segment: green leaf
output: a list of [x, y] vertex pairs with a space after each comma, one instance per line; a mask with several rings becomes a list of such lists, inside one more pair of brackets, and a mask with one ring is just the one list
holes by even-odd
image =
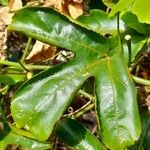
[[129, 1], [125, 0], [119, 0], [119, 2], [117, 4], [113, 6], [111, 12], [110, 11], [110, 16], [114, 16], [116, 13], [121, 11], [122, 12], [123, 11], [130, 10], [132, 3], [135, 3], [133, 2], [137, 0], [127, 0]]
[[[117, 35], [117, 17], [115, 17], [109, 18], [108, 14], [106, 12], [99, 10], [94, 9], [96, 10], [91, 10], [89, 15], [84, 15], [77, 18], [78, 21], [83, 24], [88, 28], [89, 28], [94, 31], [102, 35], [110, 34], [113, 35]], [[120, 32], [121, 32], [125, 31], [125, 27], [123, 22], [124, 21], [120, 20]]]
[[[138, 22], [137, 18], [132, 12], [130, 17], [130, 12], [128, 12], [124, 14], [119, 21], [120, 25], [120, 30], [122, 41], [123, 41], [124, 55], [126, 62], [128, 62], [128, 55], [129, 57], [127, 43], [124, 38], [127, 34], [131, 35], [131, 45], [132, 49], [131, 58], [132, 62], [137, 58], [137, 54], [141, 52], [147, 40], [147, 37], [143, 35], [140, 35], [139, 32], [146, 35], [149, 34], [149, 28], [148, 30], [149, 25], [143, 24]], [[84, 15], [77, 18], [77, 22], [78, 20], [80, 25], [81, 24], [88, 29], [92, 30], [102, 35], [111, 35], [116, 36], [117, 34], [117, 17], [112, 17], [110, 18], [106, 12], [99, 10], [91, 10], [89, 15]], [[130, 29], [130, 30], [127, 28], [131, 28], [136, 30], [138, 32], [132, 32], [134, 31]], [[133, 19], [134, 21], [134, 22], [132, 21]]]
[[150, 36], [150, 25], [148, 24], [140, 23], [138, 20], [137, 16], [130, 12], [128, 12], [124, 13], [121, 17], [121, 18], [124, 22], [126, 26], [135, 30], [138, 32], [147, 36]]
[[136, 93], [135, 89], [133, 85], [130, 81], [130, 78], [125, 77], [126, 71], [127, 72], [126, 68], [123, 63], [120, 56], [115, 55], [110, 58], [103, 60], [103, 61], [100, 66], [101, 70], [98, 74], [99, 78], [97, 78], [97, 81], [95, 85], [96, 89], [96, 95], [98, 99], [97, 104], [98, 121], [99, 121], [102, 133], [101, 134], [103, 141], [106, 145], [107, 146], [113, 150], [119, 149], [122, 150], [126, 147], [135, 143], [133, 141], [138, 139], [138, 134], [140, 134], [140, 127], [139, 118], [134, 114], [138, 114], [137, 110], [137, 106], [132, 106], [137, 102], [133, 100], [137, 99], [136, 98], [136, 95], [132, 93]]
[[23, 148], [29, 148], [31, 150], [45, 150], [51, 148], [52, 146], [48, 143], [41, 142], [36, 140], [25, 137], [15, 133], [16, 132], [10, 131], [11, 132], [7, 135], [6, 136], [1, 142], [0, 140], [0, 146], [1, 150], [5, 150], [5, 149], [8, 144], [14, 144], [22, 147]]
[[115, 38], [114, 40], [106, 39], [100, 35], [77, 25], [71, 22], [65, 17], [51, 9], [47, 8], [25, 8], [15, 14], [12, 24], [10, 25], [8, 29], [18, 31], [36, 39], [68, 49], [75, 53], [75, 57], [71, 61], [57, 66], [41, 73], [34, 77], [23, 85], [17, 92], [11, 105], [11, 109], [12, 115], [16, 123], [17, 127], [22, 128], [28, 127], [28, 131], [32, 133], [37, 138], [41, 140], [46, 140], [51, 133], [55, 124], [69, 105], [74, 96], [87, 78], [94, 76], [95, 78], [95, 90], [97, 98], [96, 105], [98, 119], [102, 140], [109, 149], [123, 149], [133, 144], [135, 140], [137, 140], [141, 131], [140, 128], [140, 123], [136, 99], [136, 93], [134, 85], [127, 70], [127, 67], [124, 62], [121, 51], [118, 45], [118, 42]]
[[[47, 149], [52, 147], [50, 143], [42, 142], [38, 141], [34, 139], [29, 138], [17, 133], [16, 131], [17, 131], [16, 129], [14, 130], [11, 129], [9, 125], [6, 122], [2, 121], [4, 122], [0, 122], [1, 123], [0, 134], [0, 150], [5, 150], [8, 145], [10, 144], [14, 144], [22, 147], [23, 148], [28, 148], [34, 150], [32, 149], [38, 150], [42, 150]], [[20, 131], [19, 132], [20, 134]]]
[[[106, 150], [106, 149], [100, 141], [91, 133], [82, 125], [74, 120], [67, 118], [66, 118], [57, 125], [56, 129], [56, 133], [58, 137], [60, 140], [74, 149], [85, 150]], [[65, 138], [68, 137], [70, 138]]]
[[2, 83], [10, 85], [17, 84], [15, 83], [23, 81], [27, 78], [26, 77], [25, 75], [11, 74], [0, 74], [0, 83]]
[[150, 17], [149, 8], [148, 6], [150, 5], [150, 1], [148, 0], [144, 0], [144, 2], [141, 0], [127, 0], [129, 1], [123, 0], [119, 0], [119, 2], [113, 6], [111, 12], [110, 11], [110, 16], [112, 16], [116, 14], [117, 12], [128, 11], [132, 11], [132, 13], [136, 14], [139, 20], [139, 22], [150, 24]]
[[133, 5], [131, 9], [132, 12], [138, 16], [139, 22], [150, 24], [150, 13], [148, 5], [149, 7], [150, 5], [150, 0], [144, 0], [144, 2], [141, 0], [136, 0]]
[[[71, 101], [78, 91], [86, 79], [91, 76], [89, 71], [93, 69], [92, 62], [90, 66], [87, 61], [93, 61], [104, 56], [101, 55], [105, 55], [99, 50], [105, 50], [102, 43], [106, 43], [106, 40], [102, 37], [92, 32], [75, 25], [69, 22], [68, 19], [62, 16], [58, 13], [51, 9], [28, 8], [18, 12], [14, 18], [13, 22], [9, 28], [22, 31], [26, 34], [26, 33], [32, 37], [36, 38], [45, 42], [53, 44], [70, 49], [75, 52], [75, 50], [79, 52], [74, 55], [76, 56], [73, 60], [66, 64], [62, 64], [54, 68], [48, 70], [36, 76], [24, 85], [16, 94], [16, 96], [12, 103], [11, 107], [13, 116], [17, 126], [20, 128], [27, 126], [29, 126], [29, 131], [33, 133], [34, 136], [42, 140], [47, 139], [53, 129], [53, 127], [56, 122], [69, 105]], [[21, 22], [16, 18], [24, 16], [27, 14], [31, 15], [28, 17], [24, 17]], [[41, 14], [43, 19], [50, 20], [52, 22], [43, 22], [41, 19]], [[32, 22], [32, 27], [31, 25], [31, 21], [36, 18], [36, 22]], [[80, 42], [82, 37], [82, 43]], [[82, 49], [79, 54], [80, 49]], [[28, 30], [29, 32], [25, 32]], [[98, 42], [101, 41], [101, 43]], [[89, 51], [89, 53], [86, 52]]]
[[102, 0], [105, 5], [111, 8], [120, 0]]

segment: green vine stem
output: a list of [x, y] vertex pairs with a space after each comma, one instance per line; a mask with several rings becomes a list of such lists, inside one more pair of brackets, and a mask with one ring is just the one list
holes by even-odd
[[95, 97], [89, 94], [82, 90], [79, 90], [79, 94], [83, 95], [84, 97], [88, 98], [92, 101], [95, 101]]
[[127, 44], [128, 50], [128, 58], [129, 56], [128, 61], [128, 67], [130, 67], [131, 61], [131, 36], [130, 35], [126, 35], [125, 38]]
[[24, 70], [27, 72], [29, 71], [24, 65], [16, 56], [13, 52], [8, 49], [8, 52], [17, 60], [19, 64], [23, 69]]
[[78, 94], [79, 94], [89, 99], [89, 101], [87, 103], [77, 110], [71, 113], [63, 115], [63, 119], [65, 117], [69, 117], [72, 116], [70, 117], [74, 119], [80, 117], [81, 116], [86, 112], [92, 109], [92, 107], [93, 109], [95, 105], [94, 101], [95, 103], [95, 97], [89, 94], [82, 90], [79, 90]]
[[118, 11], [117, 16], [117, 35], [120, 48], [122, 52], [123, 55], [123, 45], [121, 41], [120, 27], [120, 13]]
[[0, 88], [0, 94], [1, 92], [4, 96], [7, 92], [9, 87], [7, 84], [4, 88]]
[[24, 51], [23, 55], [21, 59], [21, 62], [25, 62], [24, 61], [26, 57], [31, 44], [32, 40], [32, 39], [33, 38], [29, 37]]
[[150, 80], [142, 79], [144, 78], [137, 77], [133, 75], [132, 76], [133, 79], [136, 83], [148, 86], [150, 86]]
[[78, 110], [73, 113], [71, 118], [75, 119], [80, 117], [81, 116], [86, 112], [92, 109], [93, 107], [94, 109], [95, 104], [93, 103], [89, 104], [87, 104], [89, 105], [83, 108], [82, 107]]
[[[38, 65], [24, 65], [26, 69], [27, 68], [29, 70], [45, 70], [50, 68], [54, 66], [50, 66]], [[21, 67], [19, 63], [18, 63], [5, 60], [0, 60], [0, 65], [12, 66], [20, 69], [24, 70], [22, 67], [22, 65]]]

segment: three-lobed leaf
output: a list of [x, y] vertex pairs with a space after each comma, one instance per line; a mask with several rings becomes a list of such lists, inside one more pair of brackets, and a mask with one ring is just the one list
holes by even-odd
[[15, 14], [12, 24], [9, 27], [10, 30], [18, 31], [44, 42], [62, 47], [63, 47], [74, 52], [75, 56], [72, 60], [68, 62], [49, 69], [39, 74], [24, 84], [17, 92], [11, 105], [11, 109], [12, 115], [18, 128], [25, 128], [37, 138], [41, 140], [46, 140], [51, 133], [56, 123], [69, 105], [71, 101], [86, 79], [92, 76], [95, 76], [95, 91], [97, 99], [96, 102], [96, 109], [98, 121], [100, 129], [100, 134], [104, 143], [108, 148], [116, 150], [117, 149], [123, 149], [134, 143], [134, 141], [138, 139], [140, 132], [140, 123], [137, 106], [136, 97], [136, 93], [134, 85], [131, 80], [120, 49], [117, 40], [113, 40], [107, 39], [96, 33], [71, 22], [65, 17], [51, 9], [45, 8], [25, 8]]

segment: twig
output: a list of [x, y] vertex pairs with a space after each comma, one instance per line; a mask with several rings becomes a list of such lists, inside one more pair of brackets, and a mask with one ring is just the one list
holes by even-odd
[[21, 62], [25, 62], [24, 61], [27, 55], [30, 45], [32, 41], [32, 38], [30, 37], [29, 36], [28, 41], [25, 48], [23, 55], [21, 59]]
[[131, 36], [130, 35], [126, 35], [125, 38], [127, 44], [128, 50], [128, 67], [130, 67], [131, 61]]
[[83, 108], [82, 108], [72, 114], [72, 118], [75, 118], [73, 119], [80, 117], [81, 116], [86, 112], [92, 109], [93, 107], [94, 109], [95, 104], [93, 103], [89, 104], [87, 107]]
[[24, 65], [14, 54], [12, 51], [8, 50], [10, 54], [11, 53], [13, 56], [14, 58], [15, 56], [15, 58], [23, 69], [27, 72], [29, 71]]
[[[38, 65], [23, 65], [29, 70], [44, 70], [54, 67], [52, 66]], [[20, 65], [19, 63], [18, 65], [18, 63], [5, 60], [0, 60], [0, 65], [12, 66], [20, 69], [24, 70]]]
[[132, 76], [132, 77], [136, 83], [148, 86], [150, 86], [150, 80], [142, 79], [144, 78], [137, 77], [133, 75]]
[[120, 13], [118, 11], [117, 16], [117, 35], [120, 48], [123, 54], [123, 46], [121, 41], [120, 28]]
[[95, 97], [89, 94], [82, 90], [79, 90], [79, 94], [83, 95], [84, 97], [88, 98], [93, 101], [95, 101]]

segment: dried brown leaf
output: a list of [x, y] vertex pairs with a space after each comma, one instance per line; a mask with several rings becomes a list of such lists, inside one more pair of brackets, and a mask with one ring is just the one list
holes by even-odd
[[83, 12], [83, 0], [46, 0], [45, 5], [46, 6], [51, 7], [55, 7], [53, 8], [60, 10], [58, 11], [65, 13], [63, 14], [67, 14], [69, 15], [73, 18], [75, 19], [79, 16], [83, 14], [84, 10]]
[[26, 63], [32, 63], [44, 61], [49, 59], [53, 59], [55, 55], [57, 50], [55, 46], [51, 46], [47, 44], [43, 43], [39, 41], [36, 41], [36, 42], [33, 47], [32, 51], [30, 53], [27, 57], [26, 59]]
[[22, 4], [23, 5], [21, 0], [10, 0], [9, 3], [10, 11], [14, 11], [18, 10], [22, 8]]
[[71, 3], [68, 5], [68, 9], [70, 16], [74, 19], [75, 19], [81, 15], [83, 14], [83, 6], [81, 2], [81, 4], [77, 3]]
[[9, 11], [9, 7], [5, 6], [7, 7], [1, 7], [0, 10], [0, 58], [1, 60], [5, 60], [7, 56], [6, 54], [6, 50], [7, 46], [6, 43], [7, 37], [7, 33], [6, 26], [11, 23], [12, 15], [14, 14], [10, 14]]
[[12, 19], [13, 13], [10, 13], [10, 9], [7, 5], [6, 7], [1, 7], [0, 10], [0, 19], [4, 24], [5, 26], [10, 24]]

